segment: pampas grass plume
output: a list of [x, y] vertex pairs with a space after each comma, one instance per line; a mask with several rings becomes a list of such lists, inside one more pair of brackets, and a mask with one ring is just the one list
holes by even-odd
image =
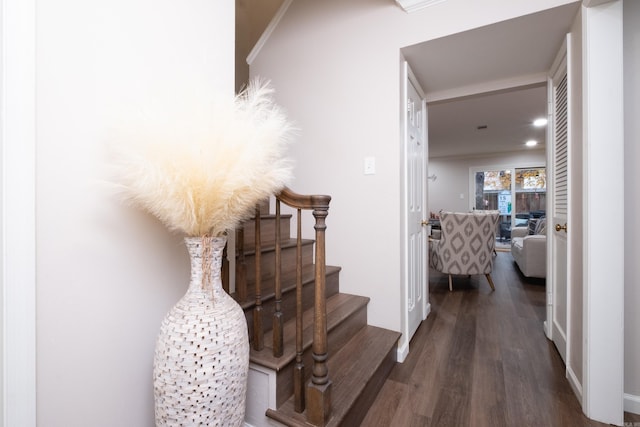
[[272, 96], [273, 90], [268, 83], [255, 80], [237, 97], [207, 105], [196, 101], [197, 108], [167, 117], [147, 117], [139, 123], [135, 123], [119, 137], [113, 147], [115, 158], [115, 178], [126, 200], [155, 216], [171, 230], [181, 232], [189, 236], [220, 235], [235, 228], [253, 213], [256, 205], [282, 189], [292, 178], [292, 163], [285, 155], [294, 130], [282, 110], [274, 102]]

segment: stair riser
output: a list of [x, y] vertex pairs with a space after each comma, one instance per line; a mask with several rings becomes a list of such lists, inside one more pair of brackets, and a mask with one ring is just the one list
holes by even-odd
[[[275, 250], [270, 250], [261, 253], [261, 276], [263, 281], [275, 277]], [[296, 253], [297, 247], [281, 248], [281, 274], [288, 272], [295, 272], [296, 264]], [[255, 282], [255, 254], [250, 254], [245, 257], [246, 271], [246, 278], [248, 286], [252, 286]], [[302, 245], [302, 265], [309, 265], [313, 263], [313, 243], [306, 243]]]
[[[295, 319], [296, 303], [296, 296], [295, 287], [287, 292], [283, 292], [281, 308], [284, 318], [283, 323], [291, 319]], [[262, 301], [263, 325], [266, 333], [272, 329], [272, 324], [273, 314], [275, 310], [275, 299], [271, 297]], [[339, 292], [339, 270], [334, 273], [326, 275], [325, 289], [327, 298]], [[303, 311], [312, 307], [314, 302], [315, 282], [311, 281], [303, 285]], [[245, 314], [249, 328], [249, 336], [253, 338], [253, 309], [246, 309]], [[269, 294], [274, 290], [270, 289]]]
[[[276, 220], [275, 216], [267, 216], [261, 217], [260, 226], [261, 245], [273, 245], [275, 242]], [[244, 233], [244, 244], [245, 250], [255, 248], [255, 224], [254, 219], [250, 221], [246, 221], [243, 225]], [[280, 225], [281, 229], [281, 241], [287, 241], [290, 237], [290, 230], [291, 226], [290, 215], [281, 215]]]
[[[350, 340], [355, 333], [367, 324], [367, 310], [366, 305], [364, 305], [328, 333], [328, 353], [331, 354], [339, 349]], [[276, 394], [277, 406], [282, 405], [293, 393], [293, 371], [295, 364], [295, 360], [277, 373], [277, 379]], [[303, 353], [303, 361], [305, 368], [305, 383], [310, 379], [313, 363], [311, 346]], [[328, 375], [331, 376], [331, 371]]]

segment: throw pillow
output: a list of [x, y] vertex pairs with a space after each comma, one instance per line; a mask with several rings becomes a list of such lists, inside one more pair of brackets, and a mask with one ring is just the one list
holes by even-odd
[[538, 221], [538, 219], [532, 218], [530, 218], [528, 222], [528, 234], [530, 235], [534, 235], [536, 230], [536, 226]]
[[546, 218], [542, 218], [537, 221], [537, 222], [534, 234], [539, 235], [545, 235], [546, 233]]

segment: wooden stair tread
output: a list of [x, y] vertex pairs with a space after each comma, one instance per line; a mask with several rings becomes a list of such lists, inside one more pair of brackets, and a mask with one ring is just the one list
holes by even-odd
[[[261, 213], [260, 218], [261, 220], [265, 220], [276, 219], [276, 214], [272, 213]], [[252, 227], [257, 216], [253, 215], [245, 221], [245, 223], [249, 223]], [[293, 214], [287, 214], [281, 213], [280, 217], [283, 219], [288, 219], [292, 218]]]
[[[296, 338], [296, 329], [295, 318], [285, 322], [283, 329], [284, 342], [283, 353], [282, 357], [273, 357], [273, 343], [272, 331], [265, 333], [264, 344], [264, 349], [260, 351], [251, 350], [250, 357], [251, 362], [274, 370], [279, 371], [294, 359], [296, 354], [295, 342]], [[342, 293], [338, 293], [328, 298], [326, 302], [327, 320], [327, 332], [329, 333], [345, 319], [368, 304], [370, 298]], [[306, 349], [311, 346], [313, 338], [313, 319], [314, 311], [312, 307], [303, 313], [303, 348]]]
[[[384, 375], [384, 379], [389, 372], [380, 372], [387, 369], [383, 366], [389, 362], [389, 355], [393, 352], [393, 360], [395, 360], [395, 352], [400, 333], [368, 325], [364, 327], [354, 335], [352, 339], [337, 352], [329, 357], [328, 364], [329, 373], [332, 383], [332, 406], [331, 415], [327, 426], [340, 426], [358, 400], [369, 388], [373, 388], [374, 399], [379, 387], [368, 387], [368, 385], [377, 381], [376, 375]], [[297, 413], [294, 409], [294, 399], [292, 395], [277, 411], [268, 410], [267, 415], [271, 418], [290, 426], [308, 426], [305, 413]]]
[[[281, 277], [282, 285], [282, 293], [284, 294], [295, 289], [296, 285], [296, 271], [283, 272]], [[264, 303], [275, 297], [274, 284], [276, 278], [272, 277], [271, 278], [263, 279], [261, 283], [263, 290], [261, 301]], [[246, 300], [242, 301], [238, 301], [243, 310], [247, 310], [255, 305], [255, 288], [254, 283], [247, 283], [248, 294]], [[303, 286], [315, 280], [315, 264], [303, 266], [302, 271], [302, 282]], [[341, 271], [341, 267], [332, 266], [326, 265], [325, 272], [327, 276], [337, 273]], [[237, 294], [232, 292], [231, 296], [237, 301]]]
[[[283, 250], [291, 248], [295, 248], [297, 245], [297, 239], [293, 238], [283, 239], [280, 242], [281, 249]], [[276, 245], [272, 242], [270, 243], [263, 243], [261, 246], [261, 252], [264, 253], [275, 251]], [[255, 255], [255, 244], [245, 244], [244, 251], [245, 257], [247, 257]], [[301, 239], [301, 245], [304, 246], [313, 245], [315, 242], [315, 240], [309, 239]]]

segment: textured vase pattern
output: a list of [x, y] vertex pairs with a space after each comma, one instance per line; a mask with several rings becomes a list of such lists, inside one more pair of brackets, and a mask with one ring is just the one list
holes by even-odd
[[[227, 239], [223, 237], [209, 238], [189, 237], [184, 239], [191, 257], [191, 277], [188, 291], [169, 312], [163, 320], [156, 346], [154, 364], [155, 417], [157, 426], [241, 426], [244, 419], [249, 356], [249, 344], [246, 320], [242, 309], [222, 288], [220, 273], [223, 249]], [[211, 251], [202, 249], [207, 245], [205, 239], [209, 239]], [[203, 260], [205, 266], [203, 283]]]

